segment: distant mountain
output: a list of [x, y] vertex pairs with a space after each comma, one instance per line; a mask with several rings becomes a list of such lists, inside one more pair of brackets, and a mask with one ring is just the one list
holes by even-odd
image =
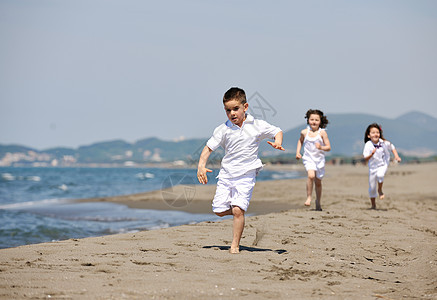
[[18, 145], [0, 145], [0, 159], [8, 153], [26, 153], [29, 151], [38, 151], [29, 147]]
[[71, 148], [57, 147], [59, 148], [51, 148], [43, 151], [39, 151], [42, 152], [47, 153], [56, 157], [71, 156], [72, 156], [76, 155], [77, 151], [75, 149]]
[[[129, 143], [122, 140], [107, 141], [79, 147], [78, 149], [68, 148], [53, 148], [41, 151], [28, 147], [16, 145], [0, 145], [0, 166], [21, 164], [44, 165], [62, 165], [115, 163], [117, 164], [157, 162], [172, 162], [178, 160], [182, 160], [189, 163], [196, 163], [208, 138], [191, 139], [180, 141], [164, 141], [157, 138], [146, 138], [133, 143]], [[391, 119], [367, 114], [327, 114], [328, 121], [327, 132], [330, 139], [332, 148], [330, 155], [353, 156], [360, 156], [364, 145], [364, 134], [368, 125], [375, 122], [382, 126], [384, 137], [393, 143], [401, 154], [412, 156], [427, 156], [437, 154], [437, 119], [421, 112], [410, 112], [395, 119]], [[298, 127], [285, 131], [283, 145], [286, 150], [286, 154], [294, 156], [300, 132], [307, 125], [303, 123]], [[260, 147], [260, 156], [269, 156], [283, 154], [275, 150], [264, 141]], [[209, 161], [221, 159], [222, 151], [214, 151]]]
[[182, 141], [164, 141], [157, 138], [147, 138], [136, 142], [132, 144], [121, 140], [107, 141], [79, 147], [78, 149], [66, 148], [53, 148], [45, 150], [39, 150], [27, 147], [16, 145], [0, 145], [0, 166], [31, 164], [32, 165], [51, 165], [55, 166], [62, 165], [89, 164], [123, 164], [127, 162], [131, 163], [166, 162], [171, 162], [180, 160], [191, 163], [197, 160], [206, 142], [206, 139], [193, 139]]
[[419, 127], [427, 131], [430, 131], [437, 132], [437, 119], [423, 113], [415, 111], [404, 114], [394, 120], [405, 122], [412, 125], [412, 126]]
[[77, 151], [78, 162], [83, 163], [106, 163], [111, 162], [118, 163], [126, 161], [139, 162], [164, 162], [178, 160], [182, 160], [186, 161], [192, 159], [193, 154], [200, 155], [201, 147], [205, 143], [205, 139], [192, 139], [184, 141], [166, 141], [154, 138], [143, 139], [131, 144], [121, 140], [97, 143], [92, 145], [79, 147]]

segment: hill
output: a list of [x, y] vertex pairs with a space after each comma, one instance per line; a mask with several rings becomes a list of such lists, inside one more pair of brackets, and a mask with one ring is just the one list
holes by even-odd
[[[170, 162], [181, 160], [190, 163], [196, 163], [206, 142], [207, 138], [202, 138], [179, 141], [165, 141], [154, 137], [140, 140], [134, 143], [130, 143], [120, 140], [102, 142], [80, 147], [76, 149], [70, 148], [53, 148], [40, 151], [29, 147], [14, 145], [0, 145], [0, 166], [31, 164], [36, 165], [64, 165], [87, 164], [126, 164], [156, 162]], [[364, 145], [364, 132], [369, 124], [375, 122], [382, 125], [384, 136], [395, 145], [401, 154], [411, 156], [428, 156], [437, 154], [437, 142], [435, 138], [437, 133], [437, 119], [421, 112], [410, 112], [395, 119], [391, 119], [367, 114], [331, 114], [327, 116], [329, 121], [327, 132], [331, 142], [332, 148], [330, 155], [339, 156], [360, 156]], [[301, 126], [284, 131], [284, 147], [288, 156], [294, 156], [297, 142], [301, 131], [307, 125], [303, 122]], [[260, 155], [264, 157], [281, 154], [266, 143], [262, 143], [260, 149]], [[222, 152], [216, 151], [211, 156], [209, 161], [221, 159]]]

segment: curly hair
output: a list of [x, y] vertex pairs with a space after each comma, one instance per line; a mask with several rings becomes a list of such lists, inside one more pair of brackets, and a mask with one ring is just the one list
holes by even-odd
[[320, 116], [321, 123], [320, 124], [320, 128], [326, 128], [329, 122], [327, 118], [322, 111], [315, 109], [309, 109], [306, 113], [305, 117], [307, 120], [307, 124], [309, 124], [308, 122], [310, 117], [312, 114], [316, 114]]

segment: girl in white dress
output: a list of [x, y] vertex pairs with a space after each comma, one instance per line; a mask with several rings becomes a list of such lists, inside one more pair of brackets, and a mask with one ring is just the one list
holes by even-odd
[[[305, 117], [307, 120], [308, 127], [300, 132], [301, 134], [297, 144], [296, 154], [296, 158], [298, 161], [301, 157], [308, 175], [307, 184], [306, 183], [307, 198], [305, 204], [307, 206], [311, 206], [313, 185], [315, 184], [316, 196], [316, 210], [321, 212], [322, 179], [325, 173], [325, 152], [331, 150], [330, 142], [327, 134], [324, 128], [326, 128], [328, 121], [322, 111], [309, 109], [307, 112]], [[303, 144], [304, 148], [304, 155], [302, 156], [300, 152]]]
[[385, 198], [382, 189], [384, 177], [390, 162], [390, 152], [393, 152], [396, 161], [400, 162], [401, 160], [394, 145], [384, 139], [382, 130], [380, 125], [373, 123], [368, 126], [365, 133], [364, 140], [365, 144], [363, 152], [364, 159], [368, 162], [369, 170], [369, 194], [371, 202], [371, 208], [376, 210], [376, 198], [378, 195], [381, 200]]

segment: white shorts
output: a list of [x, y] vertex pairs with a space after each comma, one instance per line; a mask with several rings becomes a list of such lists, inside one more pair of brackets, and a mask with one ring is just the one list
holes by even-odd
[[255, 185], [256, 179], [256, 171], [252, 171], [236, 178], [219, 178], [218, 181], [215, 195], [213, 200], [212, 207], [214, 213], [220, 213], [226, 211], [230, 209], [234, 206], [239, 206], [242, 210], [247, 211], [252, 194]]
[[311, 160], [306, 159], [302, 161], [307, 172], [309, 170], [314, 170], [316, 174], [316, 178], [320, 179], [320, 180], [324, 177], [325, 171], [325, 166], [324, 162], [320, 162], [316, 164], [315, 162]]

